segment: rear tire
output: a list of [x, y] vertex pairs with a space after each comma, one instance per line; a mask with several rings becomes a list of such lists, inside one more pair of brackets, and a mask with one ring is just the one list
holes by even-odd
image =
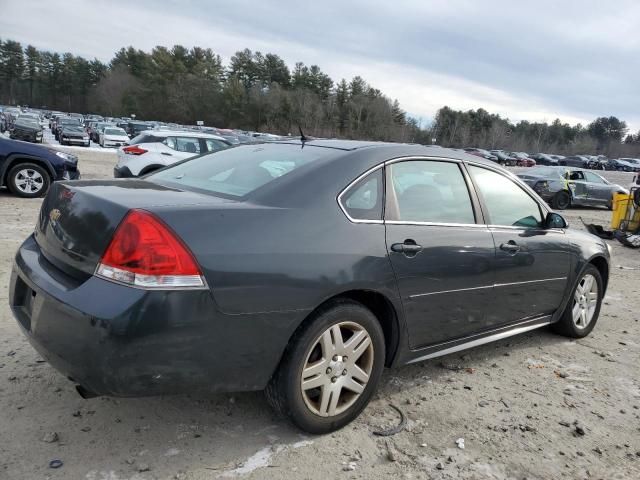
[[[384, 367], [385, 347], [383, 331], [375, 315], [360, 303], [345, 299], [332, 302], [315, 313], [293, 336], [275, 373], [265, 391], [268, 402], [280, 414], [286, 417], [302, 430], [314, 434], [324, 434], [341, 428], [356, 418], [368, 404], [378, 384]], [[353, 338], [354, 346], [348, 343]], [[308, 385], [303, 389], [303, 382]]]
[[571, 197], [568, 192], [563, 190], [555, 194], [555, 195], [552, 199], [551, 205], [553, 209], [559, 210], [563, 210], [569, 207], [571, 203]]
[[559, 321], [552, 325], [552, 329], [558, 334], [573, 338], [582, 338], [587, 336], [592, 331], [596, 324], [598, 319], [603, 297], [604, 286], [602, 278], [597, 268], [590, 263], [581, 274], [580, 279], [574, 288], [570, 299]]

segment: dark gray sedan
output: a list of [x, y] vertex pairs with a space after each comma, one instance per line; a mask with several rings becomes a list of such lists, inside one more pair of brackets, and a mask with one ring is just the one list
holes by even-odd
[[608, 283], [610, 253], [603, 239], [567, 228], [567, 224], [519, 179], [489, 160], [438, 147], [315, 139], [242, 145], [187, 160], [141, 179], [54, 183], [43, 203], [36, 229], [17, 251], [10, 283], [9, 304], [26, 337], [41, 355], [76, 383], [82, 396], [108, 395], [127, 396], [203, 391], [266, 390], [270, 403], [305, 431], [319, 433], [336, 430], [354, 419], [366, 406], [377, 387], [383, 368], [418, 362], [549, 325], [564, 336], [585, 337], [594, 328]]
[[619, 185], [611, 183], [606, 179], [590, 170], [563, 166], [559, 167], [543, 166], [537, 167], [517, 175], [555, 209], [565, 209], [571, 206], [602, 206], [611, 209], [614, 193], [628, 193], [627, 189]]

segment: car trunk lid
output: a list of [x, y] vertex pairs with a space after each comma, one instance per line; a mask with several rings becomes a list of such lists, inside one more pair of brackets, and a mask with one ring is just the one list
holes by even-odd
[[202, 194], [174, 189], [141, 180], [115, 180], [109, 181], [54, 182], [44, 200], [34, 235], [37, 242], [44, 256], [48, 261], [67, 274], [77, 278], [84, 278], [93, 274], [117, 227], [128, 212], [134, 208], [150, 211], [167, 207], [181, 208], [205, 204], [213, 206], [236, 202]]

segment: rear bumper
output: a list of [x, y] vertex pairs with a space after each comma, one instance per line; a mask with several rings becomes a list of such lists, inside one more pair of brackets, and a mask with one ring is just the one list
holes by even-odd
[[94, 276], [81, 280], [69, 276], [49, 263], [44, 257], [33, 237], [29, 237], [17, 251], [10, 282], [9, 301], [13, 314], [30, 343], [52, 366], [75, 382], [98, 395], [138, 396], [196, 391], [229, 391], [258, 390], [264, 388], [277, 365], [288, 340], [299, 320], [290, 315], [272, 314], [245, 316], [228, 316], [218, 313], [209, 290], [175, 291], [149, 291], [120, 285]]

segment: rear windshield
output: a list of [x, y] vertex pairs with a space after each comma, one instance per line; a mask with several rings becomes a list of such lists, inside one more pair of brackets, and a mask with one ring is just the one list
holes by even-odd
[[298, 145], [282, 144], [242, 145], [195, 158], [163, 170], [148, 177], [153, 181], [188, 190], [193, 189], [226, 197], [237, 198], [245, 196], [259, 188], [293, 171], [318, 159], [336, 153], [331, 149], [310, 147], [302, 148]]
[[561, 177], [564, 170], [553, 167], [535, 167], [530, 169], [525, 173], [528, 175], [543, 176], [552, 177]]
[[130, 140], [132, 145], [148, 143], [159, 143], [163, 142], [166, 138], [166, 136], [155, 136], [151, 134], [145, 133], [144, 132], [136, 136]]

